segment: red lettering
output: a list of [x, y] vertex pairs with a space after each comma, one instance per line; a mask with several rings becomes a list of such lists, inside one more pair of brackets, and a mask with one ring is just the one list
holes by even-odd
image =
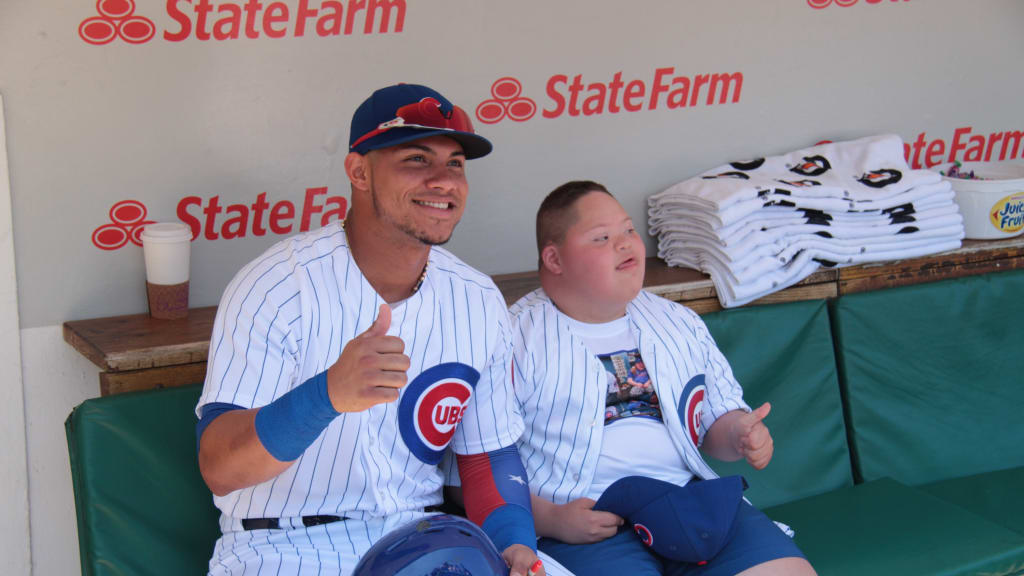
[[691, 107], [696, 105], [700, 90], [700, 87], [708, 82], [710, 78], [710, 75], [704, 74], [695, 76], [693, 80], [693, 90], [691, 96], [690, 105]]
[[639, 80], [633, 80], [628, 83], [625, 88], [625, 93], [623, 99], [623, 106], [626, 110], [633, 111], [638, 111], [642, 108], [645, 91], [645, 86], [643, 82]]
[[620, 112], [620, 109], [617, 103], [620, 89], [624, 86], [622, 79], [622, 72], [618, 70], [615, 74], [612, 81], [609, 86], [610, 90], [609, 100], [608, 104], [609, 112], [614, 113]]
[[555, 102], [556, 106], [554, 110], [543, 109], [542, 114], [545, 118], [555, 118], [561, 115], [565, 108], [566, 103], [565, 99], [557, 89], [556, 85], [561, 84], [563, 85], [567, 83], [567, 76], [563, 75], [556, 75], [549, 78], [546, 88], [547, 95]]
[[[165, 30], [163, 35], [166, 40], [175, 42], [179, 42], [187, 38], [191, 32], [191, 21], [187, 15], [180, 11], [177, 5], [179, 0], [167, 0], [166, 5], [166, 10], [169, 16], [179, 24], [180, 28], [178, 32], [172, 33]], [[180, 0], [186, 2], [191, 2], [191, 0]]]
[[379, 10], [381, 14], [379, 33], [387, 33], [392, 10], [395, 9], [397, 12], [394, 31], [397, 33], [403, 30], [406, 6], [405, 0], [370, 0], [367, 10], [364, 28], [364, 33], [368, 34], [372, 33], [375, 16]]
[[[972, 128], [968, 126], [968, 127], [959, 128], [954, 131], [953, 143], [951, 147], [948, 162], [954, 162], [956, 159], [958, 151], [963, 149], [967, 145], [960, 142], [962, 136], [971, 132]], [[932, 149], [929, 146], [929, 151]]]
[[[1007, 160], [1007, 153], [1009, 150], [1009, 159], [1015, 159], [1020, 155], [1018, 152], [1018, 148], [1021, 144], [1024, 132], [1020, 131], [1008, 131], [1004, 133], [1000, 156], [1000, 160]], [[1024, 154], [1024, 148], [1020, 151]]]
[[306, 23], [306, 20], [310, 18], [315, 18], [318, 12], [318, 9], [310, 9], [308, 5], [308, 0], [300, 0], [296, 16], [296, 24], [294, 34], [296, 37], [300, 37], [304, 36]]
[[451, 407], [446, 405], [436, 405], [434, 412], [434, 423], [438, 425], [444, 425], [449, 418], [451, 414]]
[[668, 97], [668, 108], [673, 109], [687, 106], [688, 97], [690, 86], [690, 79], [684, 76], [680, 76], [673, 79], [672, 85], [680, 84], [681, 88], [676, 89], [671, 92]]
[[360, 10], [364, 10], [366, 6], [366, 0], [350, 0], [348, 7], [348, 16], [345, 27], [345, 35], [351, 35], [354, 27], [354, 20], [355, 16]]
[[[291, 232], [293, 226], [290, 222], [294, 217], [294, 207], [292, 203], [286, 200], [276, 203], [271, 211], [269, 224], [272, 232], [276, 234], [287, 234]], [[283, 220], [287, 225], [282, 224]]]
[[662, 92], [668, 91], [669, 85], [662, 83], [664, 77], [672, 74], [674, 70], [673, 66], [666, 68], [660, 68], [656, 69], [650, 100], [649, 109], [653, 110], [657, 108], [658, 104], [659, 96]]
[[243, 237], [246, 235], [249, 213], [247, 205], [236, 204], [228, 206], [226, 210], [227, 214], [235, 214], [235, 216], [226, 220], [221, 229], [221, 236], [225, 239], [230, 239], [238, 237]]
[[217, 240], [218, 236], [214, 226], [216, 217], [221, 211], [219, 204], [219, 196], [212, 196], [203, 212], [206, 216], [205, 226], [205, 230], [204, 234], [207, 239], [212, 240]]
[[[321, 4], [321, 9], [324, 14], [317, 22], [317, 33], [321, 36], [336, 35], [340, 34], [343, 21], [343, 7], [341, 3], [333, 0], [326, 0]], [[328, 12], [328, 8], [333, 8], [332, 12]]]
[[227, 3], [219, 6], [218, 13], [231, 12], [229, 16], [220, 19], [214, 24], [213, 37], [217, 40], [235, 39], [238, 38], [241, 25], [241, 8], [233, 4]]
[[199, 219], [191, 214], [188, 210], [189, 206], [202, 206], [202, 200], [196, 196], [187, 196], [179, 201], [177, 208], [177, 215], [178, 219], [189, 226], [192, 232], [192, 240], [197, 239], [201, 231], [201, 223]]
[[604, 105], [606, 93], [606, 86], [602, 83], [594, 83], [587, 86], [588, 92], [593, 93], [583, 101], [583, 114], [587, 116], [602, 113], [604, 109]]
[[454, 407], [450, 412], [447, 423], [451, 425], [457, 424], [461, 419], [461, 412], [459, 407]]
[[582, 75], [576, 75], [573, 80], [573, 82], [569, 87], [570, 92], [569, 113], [570, 116], [578, 116], [580, 112], [578, 106], [578, 99], [579, 93], [583, 88], [582, 79]]
[[917, 169], [921, 168], [920, 156], [922, 149], [925, 145], [925, 132], [920, 132], [913, 145], [913, 158], [910, 163], [913, 168]]
[[938, 138], [930, 143], [926, 151], [925, 164], [927, 168], [937, 164], [941, 163], [945, 148], [945, 142]]
[[[266, 10], [263, 15], [263, 28], [264, 32], [268, 37], [275, 38], [279, 38], [284, 37], [287, 33], [287, 22], [289, 18], [289, 14], [287, 5], [281, 2], [273, 2], [267, 6]], [[275, 29], [274, 24], [285, 23], [285, 26]]]
[[714, 104], [714, 98], [716, 91], [716, 87], [720, 85], [722, 88], [718, 104], [725, 104], [728, 95], [730, 86], [735, 84], [735, 89], [732, 93], [732, 103], [738, 102], [742, 88], [743, 78], [742, 73], [737, 72], [732, 74], [712, 74], [708, 94], [706, 102], [708, 106]]
[[993, 151], [995, 143], [1000, 141], [1003, 136], [1003, 132], [997, 132], [989, 135], [988, 143], [984, 157], [984, 161], [991, 161], [991, 155]]
[[251, 207], [253, 211], [253, 232], [254, 236], [262, 236], [266, 234], [266, 230], [262, 226], [264, 211], [270, 207], [266, 200], [266, 192], [262, 192], [257, 196], [257, 200]]
[[326, 186], [317, 188], [307, 188], [301, 218], [300, 231], [308, 231], [310, 228], [310, 221], [313, 214], [322, 212], [323, 206], [315, 204], [315, 197], [319, 195], [326, 194], [327, 190]]
[[326, 210], [321, 219], [321, 226], [325, 226], [331, 221], [332, 217], [337, 220], [344, 220], [347, 208], [347, 202], [346, 198], [338, 196], [326, 198], [325, 207], [335, 204], [337, 207], [332, 210]]
[[206, 20], [207, 16], [213, 10], [208, 0], [200, 0], [195, 9], [196, 15], [196, 38], [200, 40], [209, 40], [210, 36], [206, 26], [207, 22]]
[[256, 27], [256, 19], [258, 14], [262, 9], [262, 4], [257, 0], [248, 0], [244, 7], [246, 14], [246, 34], [247, 38], [254, 39], [259, 37], [259, 32]]

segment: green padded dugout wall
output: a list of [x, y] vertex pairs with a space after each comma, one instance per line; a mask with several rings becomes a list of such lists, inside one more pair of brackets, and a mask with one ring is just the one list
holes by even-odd
[[743, 474], [751, 485], [746, 495], [757, 506], [765, 507], [852, 485], [853, 481], [842, 412], [828, 312], [824, 300], [818, 300], [735, 309], [709, 314], [703, 317], [712, 335], [730, 363], [737, 379], [744, 389], [744, 398], [754, 409], [769, 400], [773, 409], [765, 421], [771, 430], [775, 444], [773, 460], [763, 471], [756, 471], [744, 462], [725, 463], [709, 460], [715, 470], [722, 475]]
[[[844, 296], [834, 302], [833, 314], [841, 381], [848, 396], [849, 413], [853, 435], [852, 447], [864, 481], [889, 476], [909, 486], [1024, 465], [1024, 427], [1020, 423], [1024, 408], [1024, 371], [1020, 368], [1024, 354], [1024, 271], [1010, 271]], [[981, 395], [985, 401], [971, 401]]]
[[219, 534], [218, 513], [212, 502], [212, 496], [199, 475], [196, 452], [194, 407], [201, 391], [199, 385], [110, 396], [88, 400], [76, 407], [65, 423], [76, 503], [82, 571], [85, 576], [130, 575], [205, 574], [214, 543]]

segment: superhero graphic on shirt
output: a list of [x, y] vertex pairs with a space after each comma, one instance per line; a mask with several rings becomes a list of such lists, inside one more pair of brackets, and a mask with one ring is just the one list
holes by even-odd
[[605, 426], [619, 419], [630, 417], [647, 417], [662, 421], [661, 406], [649, 375], [638, 350], [634, 349], [598, 356], [607, 371], [607, 391], [605, 415]]

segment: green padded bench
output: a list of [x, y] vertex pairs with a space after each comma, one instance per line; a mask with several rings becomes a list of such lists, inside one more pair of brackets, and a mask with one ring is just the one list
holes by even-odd
[[[879, 374], [895, 374], [905, 385], [928, 387], [928, 381], [902, 373], [916, 356], [954, 378], [977, 364], [943, 357], [948, 367], [924, 354], [930, 338], [937, 338], [931, 322], [942, 322], [951, 339], [967, 337], [978, 343], [990, 338], [1000, 343], [992, 351], [1011, 361], [1015, 356], [1001, 346], [1024, 350], [1020, 328], [1013, 332], [1013, 318], [1024, 318], [1020, 312], [999, 316], [1014, 292], [1024, 295], [1024, 286], [1015, 285], [1024, 275], [974, 278], [839, 298], [827, 312], [823, 301], [735, 309], [707, 315], [704, 321], [729, 360], [751, 406], [770, 400], [774, 408], [767, 420], [775, 439], [776, 455], [765, 470], [753, 471], [742, 463], [713, 463], [720, 474], [742, 473], [752, 485], [746, 496], [773, 518], [793, 526], [797, 541], [821, 575], [900, 574], [1016, 574], [1024, 572], [1024, 504], [1014, 494], [1024, 483], [1024, 473], [1020, 469], [984, 474], [979, 478], [948, 478], [1015, 462], [1024, 452], [1018, 448], [1012, 457], [932, 451], [950, 441], [944, 436], [933, 437], [931, 446], [915, 432], [899, 429], [886, 448], [908, 442], [907, 451], [919, 451], [951, 468], [937, 475], [936, 462], [887, 462], [895, 454], [864, 453], [864, 444], [846, 444], [872, 432], [874, 425], [899, 427], [909, 419], [936, 418], [918, 404], [923, 392], [881, 394], [879, 387], [900, 388]], [[984, 408], [988, 402], [1012, 402], [999, 409], [1021, 413], [1024, 387], [1017, 386], [1015, 392], [978, 397], [968, 411]], [[970, 312], [996, 321], [960, 324], [957, 316], [965, 311], [942, 300], [946, 297], [985, 301]], [[886, 397], [880, 401], [863, 397], [865, 387]], [[863, 412], [867, 407], [882, 412], [866, 423]], [[988, 366], [983, 381], [1006, 366]], [[964, 467], [950, 466], [946, 458], [968, 462]], [[1011, 435], [1010, 441], [1021, 447], [1021, 437]], [[904, 337], [914, 342], [909, 346], [896, 341]], [[1016, 500], [1010, 505], [1000, 504], [1003, 497]], [[839, 332], [834, 339], [829, 318]], [[832, 346], [842, 357], [837, 365]], [[844, 399], [852, 406], [844, 415]], [[974, 334], [981, 325], [987, 326], [982, 334]]]
[[87, 400], [76, 408], [65, 422], [76, 505], [82, 570], [84, 576], [198, 575], [206, 573], [214, 542], [219, 536], [219, 512], [212, 503], [212, 497], [199, 473], [196, 449], [194, 408], [201, 390], [200, 385], [123, 394]]
[[[756, 471], [743, 461], [732, 463], [708, 461], [720, 475], [740, 474], [746, 478], [750, 486], [745, 495], [755, 505], [762, 508], [854, 485], [844, 422], [827, 306], [823, 300], [817, 300], [737, 309], [713, 313], [702, 317], [713, 337], [732, 367], [735, 376], [744, 389], [744, 398], [753, 409], [768, 401], [773, 406], [766, 420], [775, 441], [773, 460], [764, 470]], [[787, 518], [775, 519], [788, 524]]]
[[[1018, 493], [1024, 484], [1024, 427], [1017, 422], [1024, 409], [1024, 384], [1015, 366], [1024, 348], [1024, 270], [842, 297], [834, 302], [812, 301], [734, 309], [704, 316], [709, 329], [728, 358], [751, 406], [770, 400], [774, 407], [767, 420], [777, 444], [773, 463], [760, 472], [738, 463], [713, 463], [720, 474], [742, 473], [751, 484], [746, 496], [773, 518], [794, 527], [797, 541], [821, 575], [888, 575], [1024, 574], [1024, 501]], [[218, 513], [197, 469], [194, 408], [201, 387], [191, 386], [104, 397], [86, 401], [73, 411], [66, 423], [77, 514], [82, 570], [84, 575], [204, 574], [218, 531]]]
[[[1024, 345], [1024, 271], [1012, 271], [844, 296], [832, 302], [831, 309], [839, 372], [857, 481], [865, 481], [854, 492], [881, 482], [892, 507], [877, 506], [875, 501], [860, 502], [875, 518], [859, 515], [848, 522], [849, 529], [874, 531], [870, 541], [900, 542], [903, 546], [874, 554], [859, 541], [850, 543], [869, 558], [885, 559], [885, 574], [1018, 574], [1024, 572], [1024, 507], [1019, 500], [1024, 481], [1024, 430], [1019, 420], [1024, 410], [1024, 388], [1019, 367]], [[850, 574], [865, 573], [870, 564], [846, 564], [831, 571], [836, 554], [822, 554], [821, 573]], [[816, 520], [827, 523], [832, 514], [847, 508], [848, 502], [801, 502], [812, 505]], [[822, 532], [814, 532], [809, 546], [814, 550], [841, 547], [843, 540], [817, 541]], [[892, 499], [895, 490], [904, 494]]]

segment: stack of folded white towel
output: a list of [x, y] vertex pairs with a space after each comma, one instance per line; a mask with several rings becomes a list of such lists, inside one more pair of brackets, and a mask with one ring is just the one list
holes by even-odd
[[965, 233], [951, 186], [936, 171], [911, 169], [904, 160], [902, 140], [898, 136], [884, 135], [837, 143], [825, 143], [784, 155], [743, 162], [733, 162], [679, 183], [649, 198], [649, 233], [658, 236], [658, 255], [670, 265], [694, 268], [710, 274], [723, 307], [738, 306], [797, 283], [822, 266], [840, 266], [914, 257], [957, 249]]

